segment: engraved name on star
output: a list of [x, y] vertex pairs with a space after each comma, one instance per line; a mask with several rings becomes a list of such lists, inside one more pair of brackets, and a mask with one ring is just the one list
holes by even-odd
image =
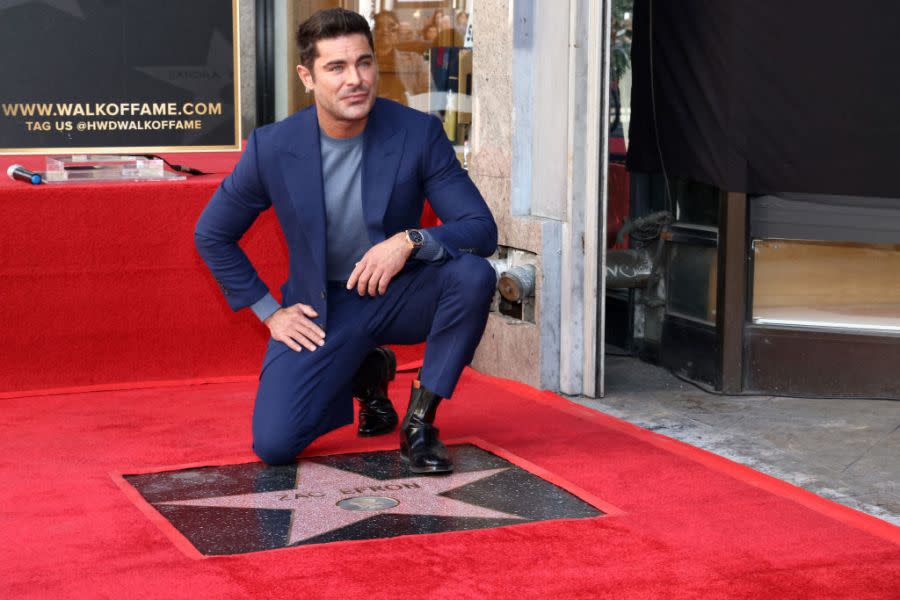
[[[298, 466], [297, 485], [292, 489], [158, 503], [165, 505], [230, 508], [290, 510], [292, 512], [288, 546], [381, 514], [421, 515], [460, 518], [476, 518], [521, 520], [525, 518], [445, 497], [438, 494], [490, 477], [507, 469], [503, 468], [460, 473], [438, 477], [414, 477], [386, 480], [380, 480], [311, 462], [301, 462]], [[351, 508], [342, 508], [338, 503]]]

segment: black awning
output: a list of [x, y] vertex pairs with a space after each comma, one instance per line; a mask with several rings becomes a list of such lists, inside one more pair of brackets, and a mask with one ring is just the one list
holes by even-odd
[[[900, 197], [900, 4], [886, 0], [862, 0], [850, 3], [833, 0], [766, 2], [735, 0], [636, 0], [634, 21], [632, 114], [628, 167], [635, 172], [660, 172], [660, 148], [668, 175], [688, 177], [730, 191], [754, 193], [795, 192]], [[655, 131], [651, 90], [655, 101], [659, 148]], [[653, 58], [651, 87], [651, 29]]]

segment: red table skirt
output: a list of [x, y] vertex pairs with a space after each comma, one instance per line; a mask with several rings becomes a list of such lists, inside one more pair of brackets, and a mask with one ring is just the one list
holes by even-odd
[[[72, 184], [31, 186], [4, 178], [0, 186], [0, 203], [6, 223], [0, 244], [0, 294], [3, 310], [0, 325], [0, 392], [102, 384], [255, 374], [259, 368], [268, 332], [247, 310], [235, 315], [227, 306], [218, 287], [194, 249], [193, 234], [194, 223], [224, 174], [231, 171], [239, 153], [177, 155], [173, 161], [218, 173], [175, 182], [79, 185]], [[242, 244], [273, 291], [286, 276], [287, 252], [273, 213], [269, 211], [261, 216]], [[43, 157], [0, 157], [2, 169], [15, 162], [41, 169]]]
[[[169, 155], [169, 160], [216, 174], [179, 181], [118, 184], [70, 184], [33, 186], [0, 176], [0, 203], [6, 223], [0, 242], [0, 339], [0, 396], [13, 392], [84, 386], [255, 375], [260, 367], [268, 331], [248, 309], [234, 314], [194, 248], [193, 231], [198, 216], [224, 176], [232, 170], [239, 152]], [[275, 295], [287, 274], [287, 249], [273, 211], [265, 212], [240, 243]], [[16, 162], [34, 170], [43, 170], [44, 156], [6, 157], [0, 157], [0, 169]], [[422, 346], [397, 349], [400, 362], [421, 358]], [[422, 219], [430, 226], [436, 219], [428, 208]]]

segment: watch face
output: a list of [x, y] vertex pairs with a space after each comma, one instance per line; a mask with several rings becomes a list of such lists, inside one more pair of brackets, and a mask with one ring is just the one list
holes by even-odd
[[419, 246], [424, 243], [424, 235], [418, 230], [412, 229], [414, 230], [409, 230], [408, 235], [410, 239], [414, 245]]

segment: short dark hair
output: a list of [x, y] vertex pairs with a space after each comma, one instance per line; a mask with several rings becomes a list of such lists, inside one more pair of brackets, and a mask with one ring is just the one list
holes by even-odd
[[312, 73], [314, 61], [318, 57], [317, 42], [323, 39], [331, 39], [348, 35], [357, 34], [364, 35], [374, 53], [374, 44], [370, 27], [366, 19], [356, 12], [341, 8], [321, 9], [299, 26], [296, 36], [300, 63]]

